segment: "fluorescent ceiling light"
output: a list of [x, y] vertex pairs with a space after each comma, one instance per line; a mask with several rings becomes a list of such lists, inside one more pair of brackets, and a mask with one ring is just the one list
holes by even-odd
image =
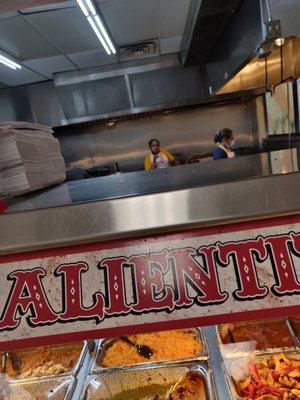
[[11, 64], [5, 61], [0, 58], [0, 63], [1, 63], [12, 69], [16, 70], [17, 68]]
[[2, 55], [0, 55], [0, 62], [5, 65], [15, 70], [17, 69], [21, 69], [21, 65], [20, 65], [13, 61]]
[[87, 9], [83, 3], [83, 1], [81, 0], [77, 0], [77, 2], [79, 5], [82, 11], [86, 17], [90, 14], [89, 13]]
[[114, 46], [105, 29], [103, 24], [98, 15], [96, 15], [95, 18], [96, 21], [106, 41], [109, 46], [110, 49], [113, 54], [116, 54], [116, 51]]
[[111, 52], [102, 36], [94, 22], [92, 18], [93, 17], [88, 16], [87, 18], [94, 31], [104, 48], [108, 55], [112, 54], [111, 53]]
[[93, 4], [91, 0], [85, 0], [86, 3], [92, 15], [94, 16], [96, 15], [96, 11]]
[[92, 0], [76, 0], [80, 7], [82, 11], [87, 18], [96, 35], [100, 41], [105, 50], [108, 55], [116, 54], [116, 50], [105, 28], [103, 23], [100, 18], [97, 14], [95, 7]]

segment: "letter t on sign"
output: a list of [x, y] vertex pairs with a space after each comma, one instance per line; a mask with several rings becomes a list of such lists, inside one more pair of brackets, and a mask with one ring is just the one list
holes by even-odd
[[259, 284], [256, 270], [253, 258], [253, 253], [257, 254], [261, 260], [265, 259], [267, 257], [267, 253], [263, 238], [260, 238], [256, 240], [249, 240], [238, 242], [231, 242], [223, 244], [218, 243], [219, 254], [218, 254], [220, 262], [224, 265], [229, 265], [229, 257], [232, 256], [239, 288], [232, 295], [238, 300], [248, 300], [266, 297], [268, 290], [266, 287], [260, 287]]

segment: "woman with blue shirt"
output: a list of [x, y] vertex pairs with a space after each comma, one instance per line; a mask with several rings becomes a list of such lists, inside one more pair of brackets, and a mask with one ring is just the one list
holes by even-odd
[[232, 130], [227, 128], [222, 128], [216, 135], [214, 139], [215, 144], [216, 142], [216, 147], [212, 153], [214, 161], [215, 160], [224, 159], [228, 158], [232, 158], [235, 157], [235, 153], [232, 149], [235, 143], [233, 131]]

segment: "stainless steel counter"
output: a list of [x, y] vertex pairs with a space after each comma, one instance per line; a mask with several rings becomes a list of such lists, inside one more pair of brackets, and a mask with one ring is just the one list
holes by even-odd
[[242, 179], [298, 171], [298, 156], [299, 150], [295, 149], [283, 150], [270, 153], [265, 153], [233, 158], [229, 160], [209, 161], [203, 160], [199, 163], [179, 166], [151, 171], [142, 171], [111, 175], [97, 178], [73, 181], [27, 195], [17, 197], [11, 201], [9, 212], [19, 211], [94, 201], [120, 198], [185, 189], [196, 187], [236, 181]]
[[41, 192], [27, 195], [15, 199], [8, 211], [21, 211], [27, 209], [34, 209], [86, 202], [90, 201], [111, 199], [165, 192], [231, 181], [235, 181], [239, 179], [263, 175], [264, 173], [261, 167], [261, 158], [267, 158], [267, 153], [263, 156], [250, 156], [237, 158], [233, 160], [222, 160], [215, 163], [213, 160], [200, 163], [179, 166], [150, 171], [139, 171], [135, 172], [114, 174], [102, 177], [74, 181], [62, 184], [56, 187], [47, 189]]
[[[91, 181], [73, 182], [32, 196], [30, 202], [38, 201], [40, 196], [44, 197], [41, 206], [49, 207], [19, 212], [10, 212], [0, 216], [0, 253], [16, 252], [113, 239], [180, 230], [235, 221], [259, 218], [270, 216], [296, 213], [300, 212], [300, 174], [298, 170], [297, 149], [254, 156], [248, 156], [235, 159], [171, 168], [159, 171], [143, 172], [113, 176], [107, 185], [102, 185], [106, 178], [97, 178]], [[69, 193], [68, 199], [56, 198], [57, 190], [63, 190], [67, 185]], [[23, 199], [24, 203], [20, 202], [18, 206], [21, 210], [27, 200]], [[62, 204], [56, 207], [48, 206]]]

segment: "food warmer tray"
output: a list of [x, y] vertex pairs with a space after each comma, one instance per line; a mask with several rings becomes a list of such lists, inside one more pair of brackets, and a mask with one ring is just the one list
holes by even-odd
[[[262, 355], [266, 354], [266, 355], [275, 353], [288, 351], [292, 350], [296, 350], [300, 345], [300, 341], [296, 336], [291, 326], [291, 325], [287, 319], [275, 319], [272, 321], [280, 321], [285, 323], [288, 329], [287, 329], [294, 343], [294, 347], [288, 347], [280, 348], [276, 347], [259, 350], [255, 350], [251, 347], [247, 347], [247, 345], [238, 346], [238, 343], [250, 343], [250, 341], [246, 342], [238, 342], [234, 343], [224, 344], [222, 340], [220, 331], [222, 325], [215, 325], [219, 347], [221, 353], [223, 357], [232, 357], [244, 354], [254, 353], [258, 355]], [[253, 321], [245, 321], [247, 322], [237, 323], [235, 325], [241, 325], [253, 324]], [[258, 325], [264, 323], [264, 321], [259, 321], [255, 321]]]
[[[300, 361], [300, 351], [291, 350], [279, 351], [276, 352], [270, 352], [269, 355], [263, 354], [250, 353], [247, 355], [232, 357], [223, 360], [221, 364], [224, 375], [226, 380], [227, 388], [230, 394], [232, 400], [243, 400], [243, 398], [239, 396], [236, 390], [232, 376], [230, 371], [234, 371], [242, 374], [249, 369], [245, 365], [250, 358], [258, 360], [261, 359], [265, 359], [273, 356], [279, 354], [283, 354], [290, 358]], [[245, 374], [243, 378], [247, 377]]]
[[[76, 376], [82, 365], [85, 357], [90, 347], [90, 343], [83, 341], [85, 342], [72, 344], [56, 345], [52, 347], [65, 349], [80, 345], [82, 346], [81, 349], [80, 354], [76, 363], [70, 370], [65, 372], [61, 374], [53, 375], [48, 375], [37, 377], [30, 377], [26, 378], [20, 377], [8, 377], [5, 373], [5, 381], [9, 382], [13, 382], [21, 380], [27, 381], [46, 378], [54, 378], [61, 377]], [[4, 357], [2, 357], [2, 364], [1, 368], [4, 372], [6, 368], [6, 357], [8, 356], [8, 352], [6, 352]], [[30, 349], [18, 350], [14, 352], [19, 354], [25, 351], [36, 351], [36, 348], [28, 348]]]
[[205, 337], [201, 328], [193, 328], [189, 329], [183, 329], [189, 331], [194, 331], [195, 335], [197, 341], [201, 341], [202, 345], [202, 350], [198, 354], [193, 357], [177, 359], [173, 360], [160, 361], [150, 362], [152, 361], [131, 365], [133, 364], [113, 367], [103, 367], [99, 365], [103, 359], [107, 350], [117, 339], [117, 338], [104, 339], [99, 341], [96, 347], [96, 350], [93, 362], [92, 361], [91, 373], [97, 373], [104, 370], [115, 370], [133, 368], [139, 368], [145, 365], [163, 365], [176, 364], [185, 362], [196, 361], [205, 361], [209, 359], [209, 351]]
[[185, 374], [189, 371], [193, 371], [197, 372], [203, 377], [205, 384], [205, 395], [202, 399], [209, 400], [217, 400], [214, 382], [211, 370], [206, 362], [191, 362], [174, 365], [150, 365], [146, 364], [142, 367], [138, 369], [121, 369], [113, 371], [109, 370], [103, 371], [99, 374], [90, 375], [87, 380], [80, 397], [80, 400], [107, 400], [111, 399], [118, 400], [128, 400], [140, 398], [144, 400], [148, 396], [154, 397], [157, 394], [164, 395], [170, 387], [174, 384]]
[[76, 384], [76, 377], [70, 376], [62, 376], [25, 379], [20, 379], [13, 381], [7, 381], [1, 380], [0, 389], [0, 398], [4, 400], [55, 400], [71, 400]]

